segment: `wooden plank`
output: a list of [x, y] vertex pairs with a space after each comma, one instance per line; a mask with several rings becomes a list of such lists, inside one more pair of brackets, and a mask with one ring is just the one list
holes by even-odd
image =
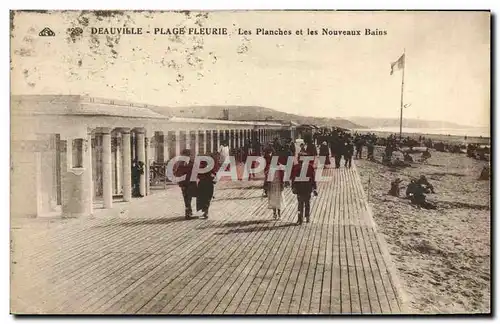
[[[26, 309], [36, 312], [103, 314], [155, 314], [159, 313], [212, 314], [228, 314], [367, 313], [382, 313], [399, 312], [397, 293], [388, 270], [389, 266], [383, 255], [377, 233], [373, 230], [357, 172], [343, 168], [325, 169], [323, 175], [334, 178], [319, 184], [320, 195], [312, 200], [311, 223], [296, 227], [296, 198], [287, 187], [284, 193], [285, 205], [281, 221], [272, 222], [266, 199], [262, 198], [261, 181], [221, 182], [217, 186], [209, 220], [184, 221], [180, 191], [177, 187], [127, 204], [128, 214], [119, 217], [121, 210], [97, 211], [97, 215], [117, 215], [66, 221], [56, 224], [25, 222], [16, 231], [13, 239], [16, 247], [23, 250], [13, 268], [13, 278], [29, 283], [12, 292], [17, 303], [25, 303]], [[41, 244], [30, 243], [35, 237]]]
[[[287, 224], [281, 224], [287, 226], [284, 230], [280, 229], [282, 235], [277, 238], [272, 246], [266, 248], [275, 253], [268, 253], [259, 270], [253, 282], [247, 288], [245, 293], [242, 285], [237, 284], [240, 288], [224, 309], [224, 313], [228, 314], [237, 313], [235, 314], [246, 313], [255, 313], [268, 285], [276, 270], [283, 255], [284, 250], [291, 238], [296, 232], [294, 229], [295, 225], [292, 223]], [[292, 202], [296, 197], [290, 193], [286, 196], [286, 207], [282, 215], [283, 218], [289, 218], [295, 211], [296, 206]], [[220, 308], [224, 308], [222, 303]]]
[[341, 264], [340, 249], [341, 247], [340, 232], [342, 228], [340, 224], [341, 220], [341, 191], [342, 181], [339, 170], [335, 170], [335, 206], [334, 212], [335, 216], [334, 229], [334, 233], [332, 249], [332, 259], [331, 286], [330, 301], [331, 299], [330, 313], [339, 314], [342, 312], [341, 287], [341, 275], [340, 270]]

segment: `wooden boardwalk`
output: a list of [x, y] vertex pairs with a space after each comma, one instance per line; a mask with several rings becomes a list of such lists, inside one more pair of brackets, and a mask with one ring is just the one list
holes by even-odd
[[325, 169], [324, 175], [332, 178], [319, 184], [319, 197], [313, 198], [311, 223], [297, 226], [296, 198], [289, 188], [285, 188], [285, 206], [281, 220], [275, 221], [262, 194], [260, 181], [238, 182], [222, 182], [217, 185], [209, 219], [184, 220], [180, 191], [176, 186], [130, 203], [116, 203], [113, 210], [97, 210], [93, 218], [66, 220], [33, 219], [12, 221], [12, 247], [13, 251], [11, 305], [13, 313], [88, 314], [329, 314], [352, 313], [404, 313], [404, 299], [384, 243], [379, 236], [368, 208], [357, 170], [342, 169]]

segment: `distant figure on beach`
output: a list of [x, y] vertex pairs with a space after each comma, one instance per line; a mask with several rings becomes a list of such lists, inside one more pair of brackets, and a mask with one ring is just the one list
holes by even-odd
[[374, 145], [373, 140], [369, 140], [367, 143], [367, 159], [370, 160], [374, 160]]
[[357, 136], [354, 142], [356, 149], [355, 158], [358, 159], [362, 159], [362, 153], [363, 147], [365, 143], [363, 142], [365, 142], [363, 138], [359, 136]]
[[417, 180], [417, 184], [422, 185], [425, 190], [428, 194], [428, 192], [435, 193], [434, 187], [433, 186], [427, 179], [425, 175], [421, 175], [419, 179]]
[[485, 166], [482, 170], [480, 175], [479, 180], [490, 180], [490, 167]]
[[426, 161], [427, 160], [431, 157], [431, 154], [428, 147], [423, 153], [422, 151], [421, 159], [422, 161]]
[[399, 197], [400, 195], [400, 188], [401, 190], [400, 183], [403, 181], [399, 178], [396, 178], [395, 180], [391, 182], [391, 187], [389, 191], [389, 194], [392, 196]]
[[436, 205], [432, 203], [427, 201], [425, 195], [426, 191], [425, 187], [418, 183], [418, 181], [412, 180], [411, 181], [407, 188], [406, 193], [407, 199], [408, 197], [413, 205], [427, 209], [436, 209], [437, 207]]
[[414, 162], [413, 159], [413, 157], [407, 152], [405, 152], [404, 155], [404, 161], [406, 162], [410, 162], [410, 163]]

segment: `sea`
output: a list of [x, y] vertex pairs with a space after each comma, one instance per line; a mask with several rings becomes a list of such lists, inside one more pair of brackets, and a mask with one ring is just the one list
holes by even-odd
[[[444, 135], [468, 137], [477, 137], [490, 138], [490, 129], [487, 127], [481, 127], [459, 128], [407, 128], [403, 127], [402, 131], [404, 135], [405, 134], [440, 135]], [[387, 133], [392, 133], [399, 134], [399, 127], [380, 127], [382, 128], [366, 129], [354, 129], [354, 131], [362, 132]]]

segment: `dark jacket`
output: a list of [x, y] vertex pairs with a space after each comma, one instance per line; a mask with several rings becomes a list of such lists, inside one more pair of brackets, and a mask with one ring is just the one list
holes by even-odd
[[292, 188], [294, 193], [300, 196], [310, 196], [314, 189], [316, 191], [315, 171], [313, 165], [310, 163], [308, 164], [306, 173], [306, 177], [308, 177], [308, 181], [301, 181], [298, 179], [300, 176], [302, 168], [302, 162], [293, 166], [291, 174]]
[[191, 161], [187, 163], [184, 161], [180, 161], [174, 173], [176, 177], [181, 177], [185, 175], [186, 176], [184, 180], [180, 181], [178, 184], [181, 188], [190, 186], [194, 184], [195, 186], [196, 184], [196, 179], [192, 180], [191, 181], [192, 170], [193, 172], [194, 163]]

